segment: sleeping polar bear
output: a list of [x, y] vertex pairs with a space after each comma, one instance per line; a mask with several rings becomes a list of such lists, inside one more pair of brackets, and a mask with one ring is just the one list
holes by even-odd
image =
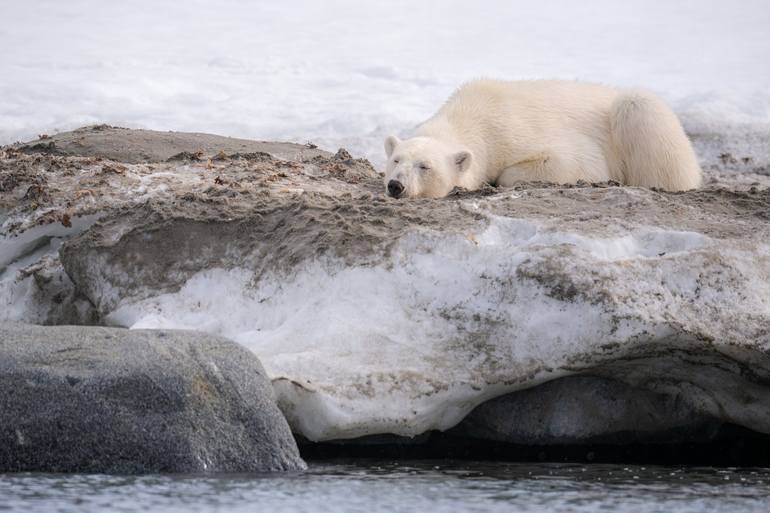
[[559, 183], [573, 183], [581, 179], [590, 182], [613, 180], [630, 185], [678, 191], [696, 188], [701, 184], [701, 171], [690, 143], [676, 116], [660, 99], [647, 92], [620, 91], [603, 85], [564, 81], [513, 81], [479, 80], [462, 85], [434, 116], [418, 127], [415, 137], [402, 141], [392, 135], [385, 140], [385, 149], [388, 158], [385, 175], [386, 192], [393, 197], [444, 197], [455, 187], [473, 190], [486, 183], [508, 186], [518, 181], [543, 181]]

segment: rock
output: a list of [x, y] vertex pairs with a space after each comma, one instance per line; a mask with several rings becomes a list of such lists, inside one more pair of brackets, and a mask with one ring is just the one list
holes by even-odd
[[[527, 182], [510, 189], [487, 188], [474, 192], [458, 191], [447, 199], [394, 200], [383, 196], [381, 179], [367, 163], [342, 154], [297, 162], [239, 158], [136, 165], [9, 152], [0, 164], [14, 190], [0, 197], [8, 209], [3, 231], [7, 241], [19, 241], [6, 256], [8, 277], [53, 251], [78, 296], [92, 308], [96, 322], [134, 328], [190, 328], [225, 335], [257, 353], [273, 383], [280, 406], [296, 434], [314, 442], [386, 434], [411, 436], [453, 428], [477, 408], [460, 428], [468, 436], [558, 444], [621, 440], [677, 440], [687, 436], [708, 436], [711, 427], [727, 422], [770, 434], [770, 177], [715, 167], [707, 170], [707, 185], [699, 191], [668, 193], [607, 183], [571, 186]], [[607, 407], [626, 413], [587, 419], [585, 410]], [[58, 246], [39, 248], [44, 237], [61, 239]], [[94, 196], [77, 193], [84, 183], [93, 183]], [[533, 405], [553, 404], [548, 416]], [[25, 193], [33, 185], [42, 189], [32, 198]], [[70, 228], [55, 214], [66, 210]]]
[[232, 342], [217, 336], [181, 331], [138, 331], [92, 327], [41, 327], [12, 323], [0, 324], [0, 472], [34, 471], [41, 472], [145, 473], [152, 472], [253, 472], [295, 470], [305, 468], [287, 425], [274, 402], [273, 392], [256, 357]]
[[718, 423], [696, 411], [689, 403], [675, 396], [629, 386], [621, 381], [591, 376], [570, 376], [551, 381], [536, 387], [495, 398], [477, 407], [457, 426], [448, 432], [454, 436], [524, 445], [570, 445], [697, 442], [711, 440], [718, 432]]

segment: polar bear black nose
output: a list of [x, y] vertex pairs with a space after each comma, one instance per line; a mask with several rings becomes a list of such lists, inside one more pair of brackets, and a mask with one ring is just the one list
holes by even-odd
[[400, 197], [404, 190], [404, 187], [402, 183], [396, 180], [390, 180], [387, 186], [388, 194], [393, 197], [396, 198]]

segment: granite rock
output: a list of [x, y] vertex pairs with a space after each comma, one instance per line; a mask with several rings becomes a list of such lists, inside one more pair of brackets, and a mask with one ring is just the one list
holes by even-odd
[[43, 327], [4, 322], [0, 327], [0, 472], [34, 471], [41, 472], [134, 473], [177, 472], [257, 472], [299, 470], [305, 467], [285, 420], [275, 404], [273, 391], [257, 358], [233, 342], [217, 336], [187, 331], [158, 331], [69, 326]]

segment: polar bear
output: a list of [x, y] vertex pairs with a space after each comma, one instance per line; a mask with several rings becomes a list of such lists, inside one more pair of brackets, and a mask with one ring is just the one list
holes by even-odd
[[702, 173], [691, 145], [676, 115], [657, 97], [647, 92], [623, 91], [597, 84], [554, 80], [517, 81], [477, 80], [465, 84], [456, 91], [436, 114], [417, 128], [415, 137], [403, 141], [392, 135], [384, 141], [387, 160], [384, 182], [387, 194], [392, 197], [444, 197], [455, 187], [475, 190], [485, 183], [508, 186], [518, 181], [543, 181], [559, 183], [573, 183], [581, 179], [590, 182], [613, 180], [629, 185], [660, 188], [671, 192], [699, 188]]

